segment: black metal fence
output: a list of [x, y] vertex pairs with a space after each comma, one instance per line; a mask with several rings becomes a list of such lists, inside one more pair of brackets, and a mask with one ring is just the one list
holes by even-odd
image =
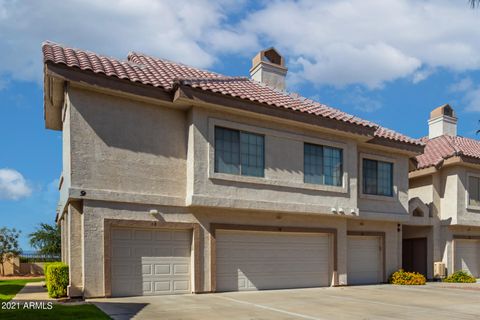
[[24, 263], [43, 262], [56, 262], [61, 260], [60, 255], [46, 255], [38, 253], [32, 253], [30, 252], [26, 253], [24, 252], [19, 255], [20, 261], [20, 262]]

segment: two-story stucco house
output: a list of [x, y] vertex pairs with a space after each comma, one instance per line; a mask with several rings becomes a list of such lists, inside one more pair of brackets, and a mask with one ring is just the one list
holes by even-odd
[[325, 105], [284, 91], [287, 70], [283, 59], [274, 48], [260, 52], [253, 60], [250, 78], [225, 76], [137, 53], [130, 53], [127, 60], [118, 60], [48, 42], [43, 45], [45, 93], [45, 122], [47, 128], [63, 131], [63, 164], [57, 220], [62, 230], [62, 258], [70, 267], [69, 295], [89, 297], [144, 295], [310, 287], [385, 282], [389, 274], [402, 266], [402, 222], [409, 221], [408, 173], [415, 168], [415, 157], [423, 152], [423, 143]]
[[451, 106], [444, 105], [433, 110], [430, 115], [429, 123], [429, 136], [422, 139], [426, 144], [424, 153], [416, 157], [417, 163], [416, 170], [410, 171], [410, 208], [411, 218], [403, 227], [404, 238], [403, 243], [403, 263], [406, 268], [418, 271], [427, 270], [428, 276], [432, 278], [433, 266], [434, 261], [442, 261], [449, 274], [459, 270], [465, 270], [480, 279], [480, 141], [468, 138], [457, 136], [457, 119]]

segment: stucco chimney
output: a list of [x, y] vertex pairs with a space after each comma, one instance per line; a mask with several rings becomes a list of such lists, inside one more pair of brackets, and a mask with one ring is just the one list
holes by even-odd
[[457, 118], [453, 109], [450, 105], [446, 104], [433, 110], [430, 114], [430, 118], [428, 122], [429, 126], [429, 139], [444, 135], [455, 136], [457, 135]]
[[250, 74], [252, 79], [266, 84], [267, 85], [276, 89], [284, 91], [286, 87], [285, 80], [288, 69], [285, 66], [284, 58], [279, 54], [277, 50], [272, 47], [268, 49], [260, 51], [252, 60], [252, 67], [250, 70]]

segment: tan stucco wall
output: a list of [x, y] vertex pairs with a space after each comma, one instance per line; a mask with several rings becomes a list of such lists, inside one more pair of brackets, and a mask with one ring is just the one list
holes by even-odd
[[[359, 194], [358, 203], [361, 215], [363, 214], [367, 216], [378, 217], [387, 214], [397, 214], [407, 216], [408, 212], [408, 159], [406, 156], [393, 153], [387, 153], [377, 150], [379, 149], [368, 148], [365, 146], [361, 146], [358, 151], [360, 156], [358, 163], [359, 189]], [[380, 196], [364, 195], [362, 191], [363, 180], [362, 167], [362, 162], [364, 158], [389, 162], [393, 163], [393, 175], [394, 193], [393, 197]]]
[[[357, 212], [359, 207], [361, 215], [378, 219], [388, 218], [385, 214], [397, 214], [406, 215], [408, 203], [408, 156], [367, 148], [364, 143], [358, 150], [358, 141], [329, 133], [284, 125], [253, 118], [225, 113], [216, 112], [195, 106], [190, 112], [189, 141], [187, 191], [187, 204], [203, 206], [218, 206], [227, 208], [250, 209], [332, 214], [332, 208], [344, 210], [345, 214], [350, 215], [352, 211]], [[265, 135], [265, 178], [243, 177], [215, 173], [213, 168], [214, 164], [214, 154], [213, 150], [215, 125], [259, 133]], [[303, 166], [303, 146], [305, 142], [323, 145], [329, 145], [343, 149], [344, 163], [344, 188], [313, 185], [304, 183]], [[372, 197], [358, 198], [359, 190], [359, 153], [364, 153], [367, 157], [372, 154], [394, 162], [394, 181], [396, 193], [394, 197]]]
[[469, 208], [467, 197], [468, 176], [472, 174], [477, 175], [480, 171], [471, 166], [466, 166], [456, 165], [454, 166], [447, 166], [432, 174], [425, 177], [410, 179], [410, 198], [418, 197], [426, 203], [433, 202], [432, 208], [434, 212], [434, 216], [430, 219], [430, 223], [432, 232], [429, 236], [429, 242], [432, 237], [432, 247], [429, 243], [429, 262], [441, 261], [444, 262], [448, 273], [453, 272], [454, 264], [453, 235], [480, 236], [480, 211]]
[[[103, 219], [116, 219], [176, 222], [197, 222], [201, 224], [202, 276], [201, 291], [210, 291], [209, 249], [209, 226], [211, 222], [242, 224], [334, 228], [338, 231], [338, 277], [335, 284], [347, 284], [347, 230], [386, 232], [386, 276], [401, 266], [401, 234], [397, 230], [397, 221], [408, 214], [408, 156], [366, 144], [343, 133], [333, 134], [323, 129], [278, 121], [197, 107], [179, 110], [165, 103], [154, 104], [115, 96], [72, 85], [68, 89], [64, 125], [68, 127], [64, 134], [64, 174], [72, 178], [63, 186], [71, 198], [84, 199], [80, 218], [71, 207], [62, 223], [65, 249], [62, 255], [78, 272], [73, 279], [72, 288], [83, 289], [85, 297], [104, 296], [103, 246], [104, 236]], [[265, 134], [265, 178], [256, 178], [216, 174], [213, 169], [213, 128], [219, 125]], [[344, 151], [344, 185], [340, 187], [309, 185], [303, 182], [303, 142], [341, 147]], [[359, 197], [361, 155], [372, 155], [394, 162], [395, 197]], [[161, 215], [154, 217], [149, 213], [150, 209], [158, 209]]]
[[426, 176], [420, 177], [409, 180], [409, 199], [417, 197], [421, 199], [425, 204], [430, 204], [433, 200], [433, 193], [432, 176], [428, 175]]
[[[347, 231], [365, 231], [386, 232], [386, 276], [399, 268], [401, 264], [401, 232], [397, 232], [397, 223], [387, 222], [352, 220], [342, 217], [336, 217], [265, 212], [250, 212], [234, 210], [208, 209], [197, 208], [193, 212], [179, 207], [167, 207], [95, 201], [84, 201], [83, 210], [85, 235], [83, 240], [84, 248], [84, 293], [85, 297], [104, 296], [104, 238], [103, 219], [118, 219], [175, 222], [199, 223], [201, 227], [200, 244], [201, 257], [200, 261], [201, 277], [201, 286], [200, 291], [210, 291], [210, 223], [244, 224], [266, 226], [279, 226], [321, 228], [333, 228], [337, 230], [338, 242], [338, 280], [337, 284], [343, 285], [348, 283], [347, 274]], [[151, 209], [159, 210], [159, 214], [155, 216], [149, 213]]]
[[186, 165], [186, 112], [170, 109], [74, 87], [70, 87], [68, 96], [71, 109], [71, 157], [72, 187], [96, 189], [146, 194], [185, 197]]

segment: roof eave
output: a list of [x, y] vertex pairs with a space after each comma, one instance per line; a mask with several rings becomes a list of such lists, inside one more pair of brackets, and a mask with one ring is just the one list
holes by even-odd
[[61, 79], [52, 75], [49, 68], [48, 64], [44, 64], [44, 113], [45, 127], [48, 129], [62, 131], [62, 111], [64, 100], [64, 88], [65, 82]]
[[386, 138], [380, 137], [375, 137], [366, 143], [373, 144], [400, 150], [405, 151], [412, 157], [420, 154], [423, 153], [424, 149], [425, 146], [423, 145], [414, 144], [402, 141], [398, 141]]
[[276, 106], [222, 94], [216, 93], [185, 85], [180, 84], [175, 87], [176, 91], [174, 95], [174, 102], [183, 99], [212, 105], [219, 105], [224, 107], [228, 107], [240, 110], [263, 114], [268, 116], [272, 116], [322, 127], [329, 129], [338, 130], [346, 133], [358, 135], [365, 137], [373, 137], [377, 128], [360, 125], [329, 118], [317, 116], [294, 110], [285, 108], [280, 108]]

